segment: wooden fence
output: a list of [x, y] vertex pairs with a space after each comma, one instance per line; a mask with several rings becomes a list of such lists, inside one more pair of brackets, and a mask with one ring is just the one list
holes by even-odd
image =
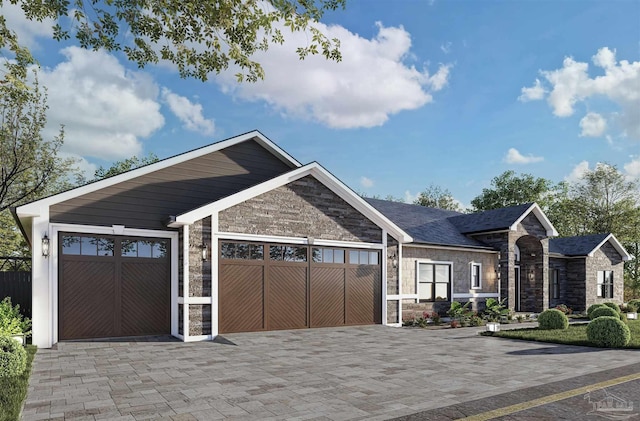
[[32, 294], [31, 271], [0, 271], [0, 301], [6, 297], [11, 297], [11, 301], [13, 305], [19, 304], [22, 315], [31, 319], [32, 309]]

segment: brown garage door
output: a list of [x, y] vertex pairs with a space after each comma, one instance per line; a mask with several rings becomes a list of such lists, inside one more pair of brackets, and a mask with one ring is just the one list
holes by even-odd
[[169, 240], [163, 239], [61, 233], [59, 247], [59, 340], [164, 334], [170, 333], [170, 261]]
[[219, 319], [221, 333], [369, 324], [381, 323], [381, 276], [380, 255], [379, 251], [372, 251], [262, 243], [220, 242], [221, 254], [219, 276]]

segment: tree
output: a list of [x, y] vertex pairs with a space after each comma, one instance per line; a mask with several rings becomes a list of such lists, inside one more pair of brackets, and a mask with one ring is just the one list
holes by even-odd
[[550, 180], [535, 177], [529, 174], [522, 174], [518, 176], [513, 170], [509, 170], [492, 179], [491, 184], [492, 188], [487, 188], [483, 189], [481, 194], [473, 199], [471, 203], [473, 211], [477, 212], [534, 202], [538, 203], [545, 211], [553, 200], [553, 193], [556, 188]]
[[413, 203], [417, 205], [461, 212], [462, 209], [458, 201], [456, 201], [448, 189], [443, 189], [439, 186], [438, 186], [432, 184], [422, 192], [421, 192], [417, 198]]
[[328, 11], [345, 8], [346, 0], [174, 0], [159, 1], [145, 0], [134, 1], [124, 0], [8, 0], [14, 4], [20, 4], [28, 19], [41, 21], [48, 18], [55, 20], [53, 38], [64, 41], [74, 35], [81, 47], [95, 50], [122, 51], [140, 67], [164, 59], [176, 65], [182, 77], [195, 77], [205, 82], [211, 72], [218, 73], [232, 65], [239, 67], [238, 80], [254, 81], [265, 76], [263, 69], [252, 57], [256, 52], [268, 50], [270, 45], [284, 43], [283, 30], [310, 32], [308, 45], [299, 46], [296, 51], [301, 59], [310, 54], [321, 54], [332, 60], [340, 61], [339, 39], [329, 39], [313, 25]]
[[136, 156], [119, 161], [114, 162], [110, 168], [106, 169], [101, 165], [94, 173], [94, 181], [110, 177], [144, 166], [154, 163], [160, 160], [158, 158], [155, 154], [151, 153], [148, 156], [140, 158]]

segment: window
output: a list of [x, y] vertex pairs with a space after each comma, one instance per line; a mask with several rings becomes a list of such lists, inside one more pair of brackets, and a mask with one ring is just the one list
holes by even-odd
[[613, 298], [613, 271], [597, 271], [597, 296], [604, 298]]
[[553, 269], [551, 273], [551, 298], [555, 299], [559, 299], [560, 297], [560, 292], [559, 273], [558, 269]]
[[417, 273], [418, 281], [418, 297], [420, 302], [441, 301], [449, 301], [449, 294], [451, 271], [451, 264], [425, 263], [418, 263], [418, 269]]
[[481, 264], [479, 263], [471, 263], [471, 288], [474, 289], [481, 289]]
[[122, 240], [121, 245], [121, 257], [128, 257], [151, 258], [163, 258], [167, 256], [167, 241], [137, 240]]
[[114, 246], [114, 239], [110, 238], [83, 236], [78, 236], [62, 235], [62, 253], [66, 255], [104, 256], [113, 256]]
[[345, 258], [345, 251], [341, 249], [321, 248], [313, 248], [312, 252], [312, 256], [314, 262], [319, 263], [329, 263], [344, 264]]
[[225, 243], [221, 243], [221, 258], [224, 259], [256, 260], [263, 260], [264, 252], [263, 245], [259, 244], [237, 243]]
[[299, 246], [289, 246], [271, 245], [269, 248], [270, 261], [271, 260], [293, 262], [307, 262], [307, 247]]
[[364, 251], [351, 250], [349, 253], [349, 264], [370, 265], [377, 265], [379, 260], [379, 253], [376, 251]]

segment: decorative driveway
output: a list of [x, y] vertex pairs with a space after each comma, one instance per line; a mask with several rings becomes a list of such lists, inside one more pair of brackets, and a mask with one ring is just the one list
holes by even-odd
[[67, 342], [58, 344], [56, 349], [40, 349], [36, 355], [27, 401], [23, 413], [24, 420], [51, 419], [155, 419], [164, 417], [177, 420], [212, 419], [268, 420], [273, 419], [309, 420], [389, 419], [572, 378], [640, 362], [640, 352], [530, 343], [478, 336], [475, 328], [430, 330], [367, 326], [223, 335], [227, 341], [184, 343], [169, 339], [157, 342]]

